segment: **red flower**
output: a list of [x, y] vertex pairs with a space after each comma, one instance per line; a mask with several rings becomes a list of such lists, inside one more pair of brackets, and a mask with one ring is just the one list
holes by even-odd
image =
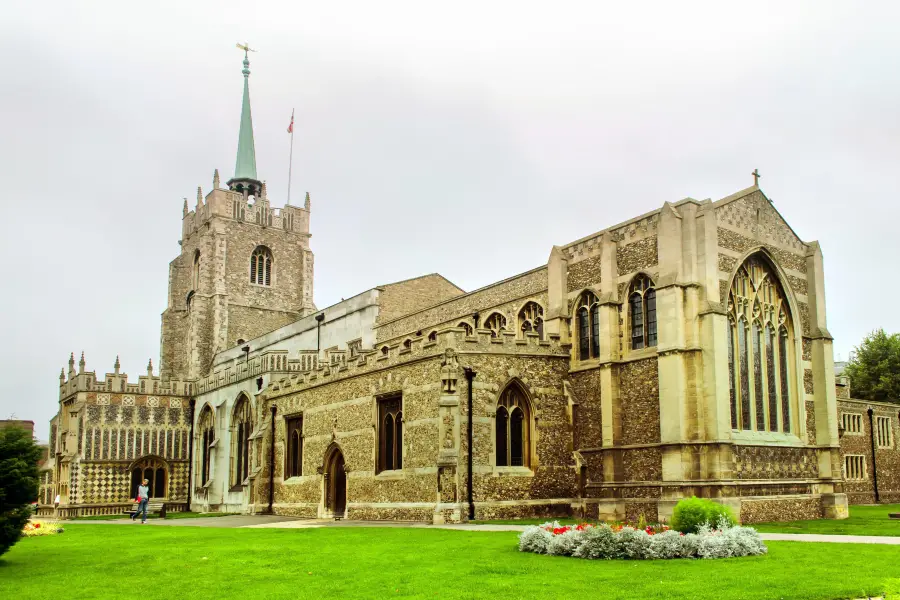
[[34, 528], [40, 528], [40, 524], [41, 523], [38, 522], [34, 523]]
[[554, 528], [552, 531], [553, 535], [558, 535], [563, 534], [571, 529], [572, 528], [568, 526], [564, 526], [562, 527]]

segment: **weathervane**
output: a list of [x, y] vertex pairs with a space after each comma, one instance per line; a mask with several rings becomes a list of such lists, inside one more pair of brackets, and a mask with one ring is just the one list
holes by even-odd
[[240, 49], [245, 51], [245, 55], [249, 52], [256, 52], [257, 50], [250, 48], [248, 43], [245, 42], [244, 44], [238, 43], [237, 42], [236, 47]]
[[248, 52], [256, 52], [256, 50], [249, 47], [249, 44], [245, 42], [244, 44], [238, 43], [235, 46], [245, 52], [245, 57], [243, 61], [243, 67], [242, 73], [245, 77], [245, 78], [249, 77], [250, 72], [249, 67], [249, 63]]

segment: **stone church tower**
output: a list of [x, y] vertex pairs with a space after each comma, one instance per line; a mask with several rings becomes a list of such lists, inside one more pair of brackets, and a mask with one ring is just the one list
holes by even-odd
[[197, 379], [208, 372], [216, 353], [292, 322], [314, 311], [313, 294], [313, 254], [309, 247], [309, 227], [310, 205], [308, 193], [303, 208], [288, 205], [278, 210], [271, 207], [265, 183], [257, 175], [249, 90], [249, 60], [245, 50], [243, 96], [236, 164], [233, 177], [222, 187], [216, 169], [212, 191], [204, 197], [198, 186], [195, 210], [189, 210], [186, 198], [183, 209], [181, 252], [170, 264], [167, 307], [162, 316], [161, 341], [161, 379]]

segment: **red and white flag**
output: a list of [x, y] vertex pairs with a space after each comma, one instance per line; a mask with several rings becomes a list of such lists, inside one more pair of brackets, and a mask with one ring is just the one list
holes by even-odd
[[292, 110], [292, 114], [291, 118], [290, 123], [287, 129], [287, 132], [292, 134], [293, 132], [294, 118], [294, 114]]

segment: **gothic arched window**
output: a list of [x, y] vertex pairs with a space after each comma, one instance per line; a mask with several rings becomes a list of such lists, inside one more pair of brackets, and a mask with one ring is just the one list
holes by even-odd
[[460, 322], [456, 327], [464, 329], [466, 337], [467, 336], [472, 336], [473, 334], [473, 328], [469, 323], [465, 322]]
[[496, 466], [519, 466], [530, 467], [531, 413], [529, 402], [524, 392], [516, 382], [512, 382], [501, 394], [498, 402], [495, 420], [496, 436]]
[[500, 313], [494, 312], [485, 320], [484, 324], [485, 328], [490, 329], [492, 338], [498, 337], [502, 332], [506, 331], [507, 323], [505, 316]]
[[252, 412], [250, 403], [246, 396], [242, 394], [237, 401], [232, 414], [231, 435], [232, 477], [231, 485], [236, 486], [242, 485], [249, 475], [250, 451], [250, 437], [253, 428], [252, 421]]
[[576, 309], [576, 322], [578, 337], [579, 359], [584, 360], [599, 357], [599, 306], [597, 296], [590, 291], [585, 291], [580, 295]]
[[266, 246], [258, 246], [253, 252], [251, 256], [250, 267], [250, 281], [254, 284], [266, 286], [270, 286], [272, 279], [272, 253]]
[[402, 469], [402, 430], [403, 426], [402, 403], [402, 397], [398, 395], [378, 400], [379, 428], [378, 471]]
[[518, 315], [520, 326], [520, 330], [525, 334], [531, 332], [537, 333], [540, 340], [544, 340], [543, 308], [535, 302], [529, 301], [523, 307]]
[[630, 287], [628, 301], [631, 330], [631, 349], [635, 350], [647, 347], [653, 347], [657, 345], [657, 321], [655, 289], [651, 280], [645, 275], [641, 274], [634, 279]]
[[198, 453], [199, 463], [198, 473], [199, 472], [200, 486], [204, 486], [210, 481], [211, 469], [211, 457], [213, 444], [215, 440], [214, 417], [212, 410], [208, 404], [201, 412], [198, 422], [198, 436], [200, 443], [200, 452]]
[[791, 375], [795, 361], [793, 355], [793, 333], [786, 296], [774, 270], [764, 255], [754, 255], [747, 259], [738, 270], [731, 285], [727, 303], [729, 329], [727, 337], [729, 369], [729, 393], [732, 429], [777, 432], [791, 432]]

